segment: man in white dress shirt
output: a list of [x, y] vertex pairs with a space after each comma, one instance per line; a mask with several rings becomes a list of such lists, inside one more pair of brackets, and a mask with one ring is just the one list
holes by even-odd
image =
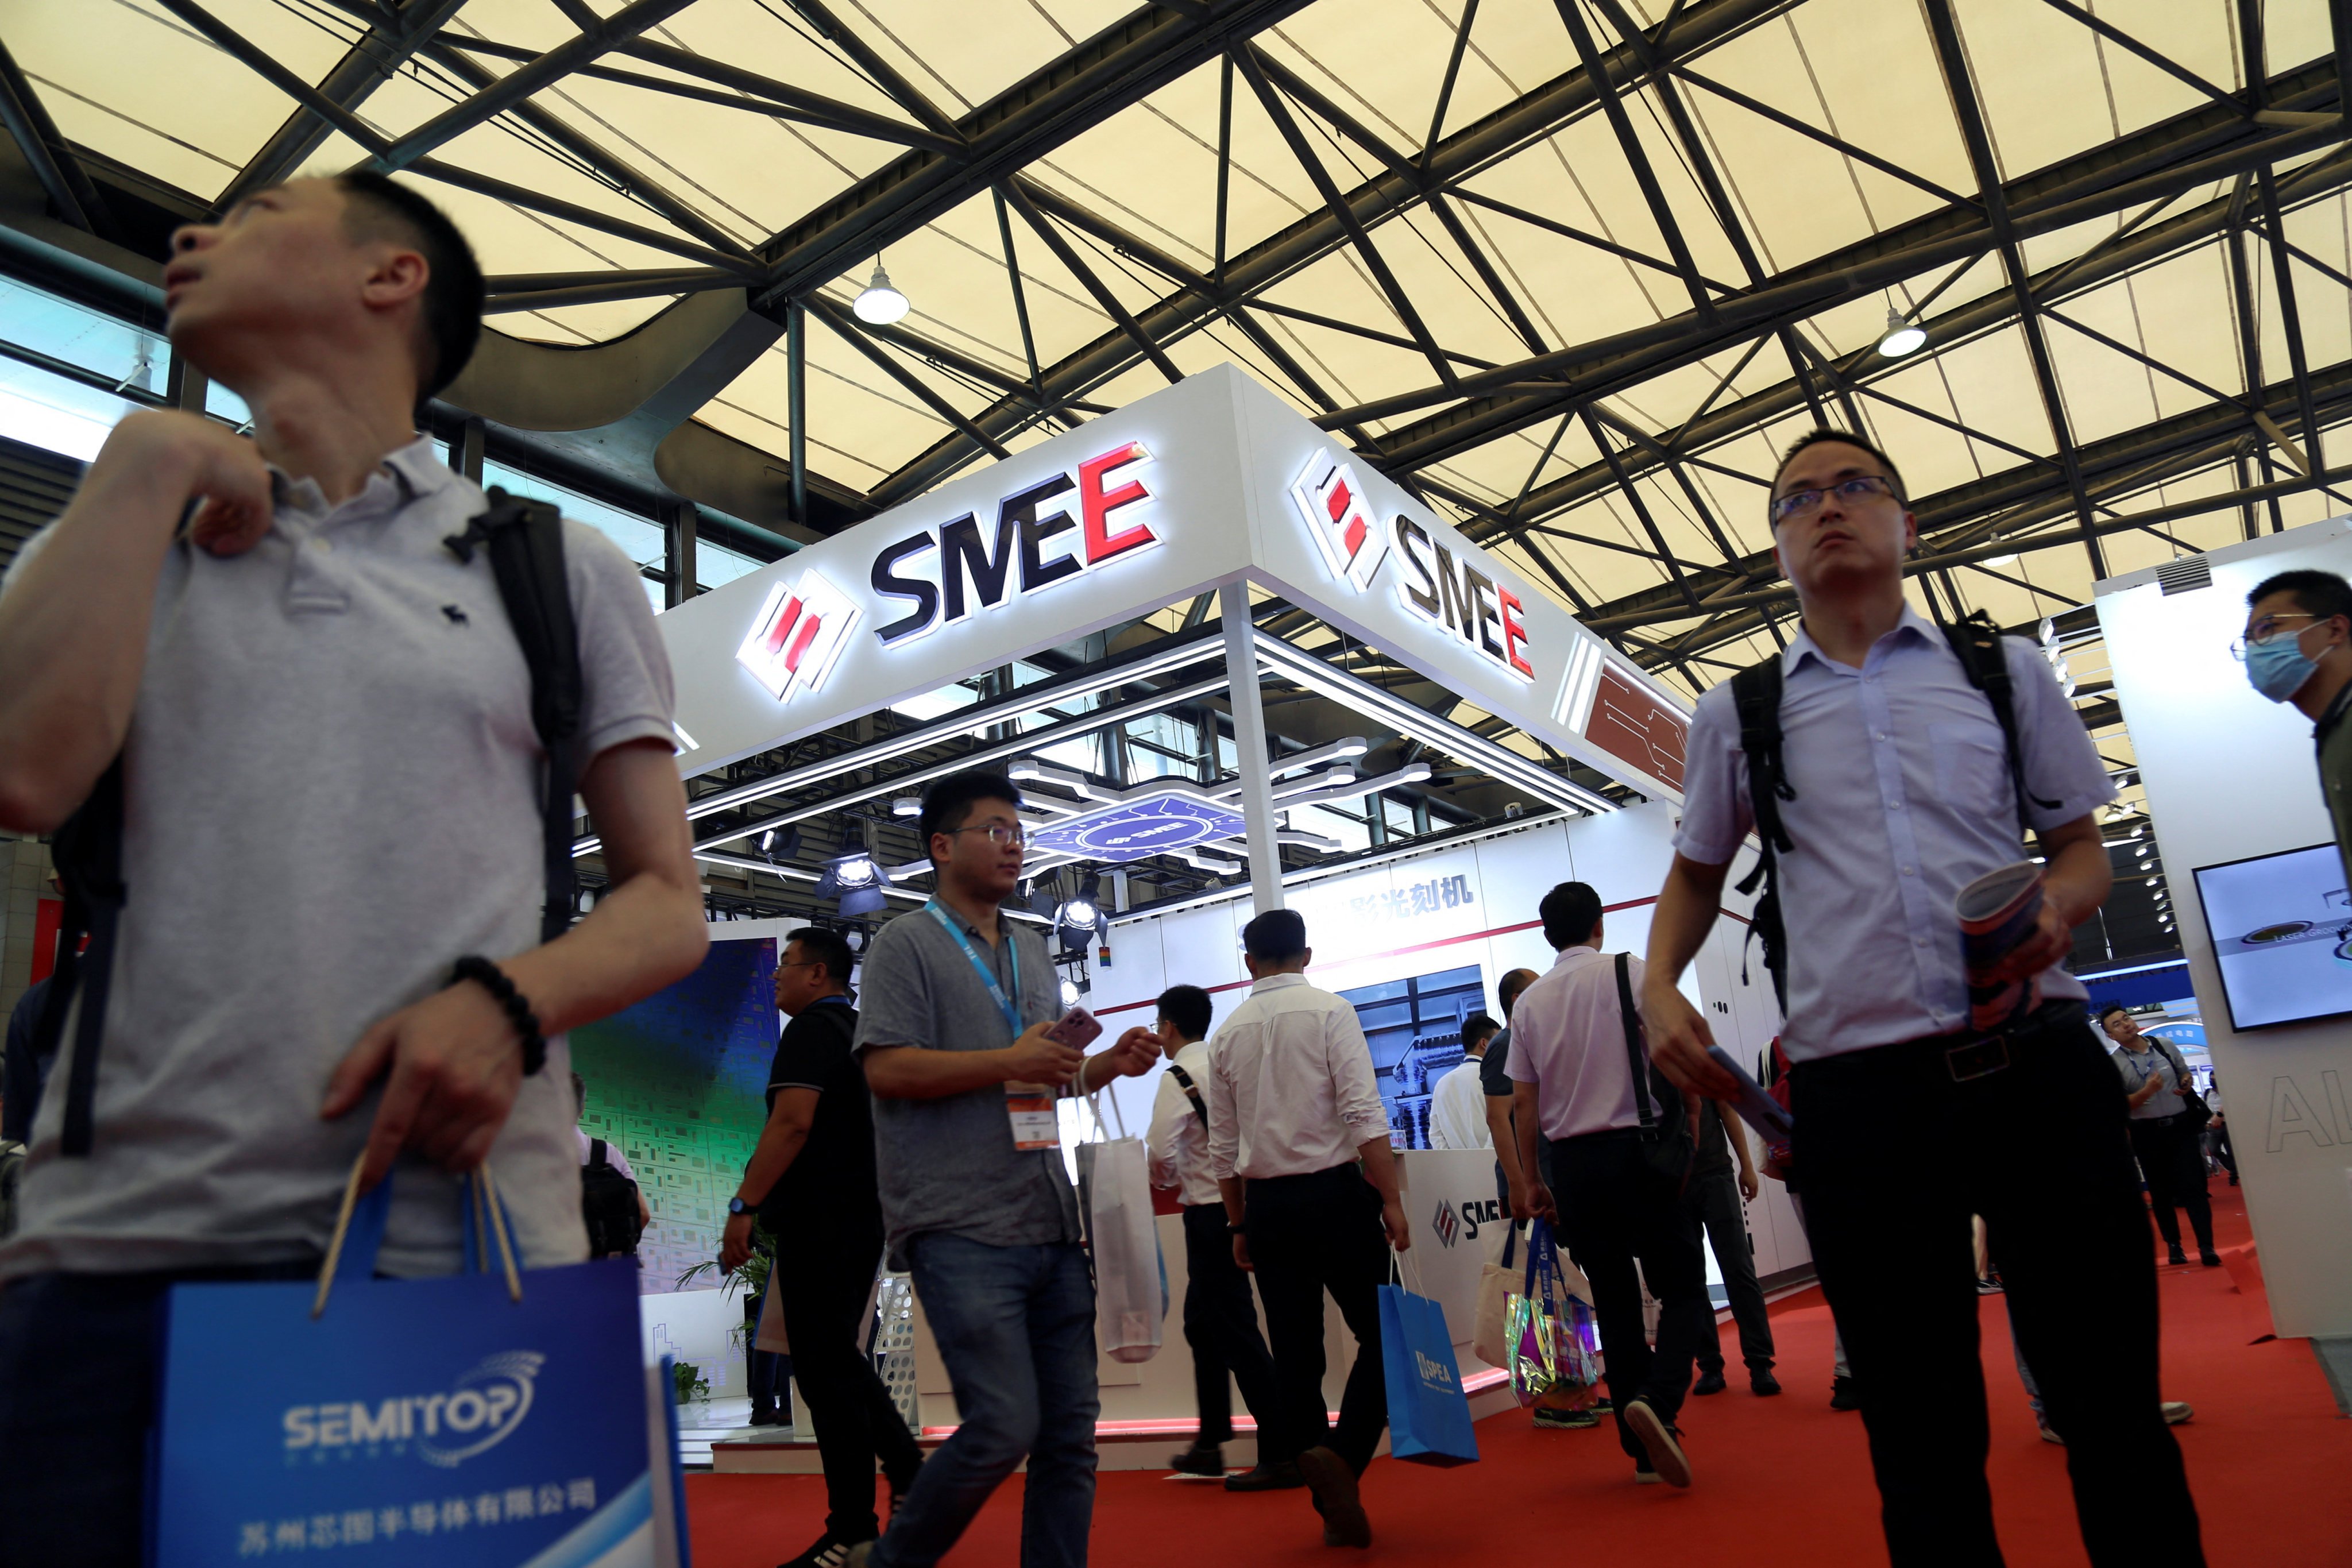
[[1501, 1026], [1488, 1015], [1476, 1013], [1465, 1019], [1461, 1031], [1465, 1052], [1464, 1059], [1442, 1078], [1433, 1093], [1429, 1122], [1431, 1148], [1440, 1150], [1471, 1150], [1492, 1149], [1492, 1136], [1487, 1125], [1481, 1076], [1483, 1056]]
[[1277, 1399], [1275, 1366], [1261, 1331], [1249, 1277], [1236, 1263], [1219, 1185], [1210, 1168], [1205, 1090], [1213, 1000], [1202, 987], [1178, 984], [1160, 994], [1153, 1033], [1171, 1064], [1160, 1079], [1146, 1142], [1154, 1185], [1178, 1189], [1185, 1242], [1186, 1280], [1182, 1323], [1193, 1366], [1200, 1425], [1193, 1443], [1171, 1459], [1171, 1468], [1182, 1474], [1223, 1479], [1228, 1490], [1274, 1490], [1303, 1485], [1294, 1463], [1261, 1461], [1248, 1473], [1226, 1477], [1221, 1448], [1232, 1436], [1232, 1393], [1235, 1384], [1262, 1432], [1275, 1419]]
[[[1297, 913], [1276, 909], [1251, 920], [1242, 934], [1254, 988], [1211, 1042], [1209, 1064], [1210, 1160], [1223, 1195], [1236, 1262], [1257, 1272], [1280, 1391], [1279, 1426], [1260, 1435], [1260, 1463], [1294, 1458], [1323, 1518], [1326, 1544], [1368, 1547], [1371, 1535], [1357, 1488], [1387, 1424], [1376, 1289], [1388, 1278], [1391, 1250], [1411, 1243], [1370, 1048], [1351, 1005], [1304, 979], [1312, 956]], [[1325, 1362], [1323, 1294], [1328, 1289], [1358, 1343], [1335, 1431], [1328, 1427], [1322, 1387]]]

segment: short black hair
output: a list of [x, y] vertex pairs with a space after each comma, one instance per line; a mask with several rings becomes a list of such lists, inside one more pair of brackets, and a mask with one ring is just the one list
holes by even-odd
[[824, 962], [829, 981], [846, 986], [853, 972], [855, 958], [844, 934], [838, 931], [811, 926], [792, 931], [785, 939], [785, 949], [796, 943], [801, 947], [804, 962]]
[[350, 170], [333, 177], [346, 202], [345, 229], [355, 238], [383, 238], [415, 247], [427, 263], [428, 279], [421, 301], [420, 321], [428, 351], [419, 366], [418, 404], [432, 398], [454, 381], [470, 361], [481, 332], [486, 294], [483, 273], [468, 242], [443, 210], [425, 196], [385, 175], [364, 170]]
[[1489, 1039], [1500, 1030], [1501, 1025], [1490, 1016], [1481, 1012], [1470, 1015], [1464, 1020], [1461, 1029], [1462, 1043], [1466, 1050]]
[[1497, 1001], [1507, 1018], [1510, 1016], [1517, 999], [1539, 976], [1536, 972], [1524, 968], [1517, 968], [1506, 973], [1497, 984]]
[[1767, 499], [1769, 521], [1770, 503], [1778, 497], [1778, 482], [1780, 475], [1800, 454], [1814, 446], [1830, 443], [1844, 444], [1859, 448], [1876, 460], [1893, 483], [1895, 500], [1908, 507], [1908, 490], [1896, 466], [1885, 453], [1865, 437], [1851, 432], [1818, 426], [1792, 443], [1782, 454], [1774, 470], [1772, 486]]
[[918, 826], [928, 858], [932, 858], [930, 847], [933, 836], [963, 827], [974, 805], [982, 801], [999, 801], [1019, 808], [1023, 800], [1017, 786], [1005, 775], [982, 769], [956, 773], [934, 783], [925, 793]]
[[2301, 611], [2323, 620], [2341, 616], [2352, 618], [2352, 585], [2337, 574], [2314, 569], [2299, 569], [2276, 574], [2259, 584], [2247, 596], [2249, 608], [2274, 593], [2290, 594]]
[[1604, 910], [1599, 893], [1589, 885], [1576, 881], [1558, 883], [1540, 901], [1538, 911], [1546, 942], [1557, 951], [1588, 942]]
[[1213, 1014], [1213, 1005], [1208, 992], [1199, 986], [1181, 984], [1163, 990], [1157, 1001], [1158, 1016], [1172, 1024], [1182, 1037], [1189, 1041], [1203, 1039], [1209, 1032]]
[[1307, 950], [1303, 919], [1295, 910], [1278, 909], [1257, 915], [1245, 925], [1242, 933], [1245, 952], [1262, 963], [1288, 963]]
[[2102, 1026], [2110, 1015], [2120, 1013], [2128, 1015], [2129, 1009], [2122, 1004], [2111, 1002], [2098, 1009], [2095, 1016], [2095, 1021]]

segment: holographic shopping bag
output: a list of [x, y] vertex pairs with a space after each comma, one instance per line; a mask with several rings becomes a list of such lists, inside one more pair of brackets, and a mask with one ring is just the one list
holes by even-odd
[[1580, 1408], [1596, 1400], [1601, 1373], [1599, 1334], [1588, 1286], [1578, 1270], [1559, 1259], [1549, 1223], [1539, 1218], [1531, 1226], [1524, 1289], [1509, 1300], [1507, 1316], [1510, 1386], [1522, 1406], [1542, 1403], [1553, 1408]]
[[625, 1258], [518, 1271], [501, 1215], [478, 1231], [473, 1220], [495, 1207], [494, 1183], [468, 1183], [467, 1273], [438, 1279], [376, 1279], [373, 1273], [389, 1208], [389, 1181], [347, 1209], [321, 1283], [183, 1284], [170, 1293], [149, 1499], [148, 1560], [152, 1568], [229, 1568], [295, 1556], [316, 1568], [684, 1568], [687, 1560], [673, 1411], [665, 1368], [644, 1366], [635, 1266]]

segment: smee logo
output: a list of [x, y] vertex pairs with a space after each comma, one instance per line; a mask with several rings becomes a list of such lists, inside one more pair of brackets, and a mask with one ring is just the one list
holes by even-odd
[[1502, 1223], [1503, 1218], [1498, 1200], [1463, 1200], [1460, 1205], [1461, 1217], [1466, 1226], [1465, 1239], [1475, 1240], [1483, 1225]]
[[751, 631], [736, 652], [736, 659], [780, 700], [788, 700], [795, 687], [814, 690], [822, 686], [843, 650], [861, 612], [841, 591], [812, 569], [789, 586], [780, 582], [772, 588]]
[[1118, 471], [1151, 459], [1141, 443], [1128, 442], [1000, 500], [992, 527], [971, 512], [890, 542], [875, 557], [869, 583], [879, 598], [907, 602], [908, 613], [875, 630], [884, 647], [894, 647], [1104, 564], [1160, 542], [1150, 524], [1127, 510], [1152, 499], [1143, 480]]
[[500, 1443], [520, 1426], [532, 1406], [535, 1377], [547, 1358], [536, 1352], [520, 1351], [494, 1354], [457, 1378], [448, 1392], [388, 1398], [371, 1405], [364, 1401], [297, 1405], [285, 1410], [282, 1419], [285, 1449], [289, 1458], [299, 1450], [415, 1444], [420, 1457], [438, 1468], [450, 1468]]
[[1433, 1218], [1433, 1229], [1442, 1246], [1450, 1248], [1454, 1246], [1460, 1231], [1460, 1222], [1453, 1205], [1441, 1200]]
[[1349, 581], [1360, 592], [1369, 587], [1381, 558], [1377, 529], [1352, 467], [1318, 454], [1291, 485], [1291, 495], [1334, 574]]

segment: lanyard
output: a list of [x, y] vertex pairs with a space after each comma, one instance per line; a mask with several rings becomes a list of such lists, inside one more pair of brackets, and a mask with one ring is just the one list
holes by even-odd
[[[972, 966], [1016, 1039], [1023, 1032], [1019, 1005], [1020, 984], [1017, 945], [1010, 947], [1013, 994], [1009, 1000], [992, 968], [973, 947], [956, 919], [951, 918], [936, 899], [926, 902], [925, 910], [951, 936]], [[1003, 941], [1012, 945], [1013, 934], [1009, 929], [1003, 931]]]

